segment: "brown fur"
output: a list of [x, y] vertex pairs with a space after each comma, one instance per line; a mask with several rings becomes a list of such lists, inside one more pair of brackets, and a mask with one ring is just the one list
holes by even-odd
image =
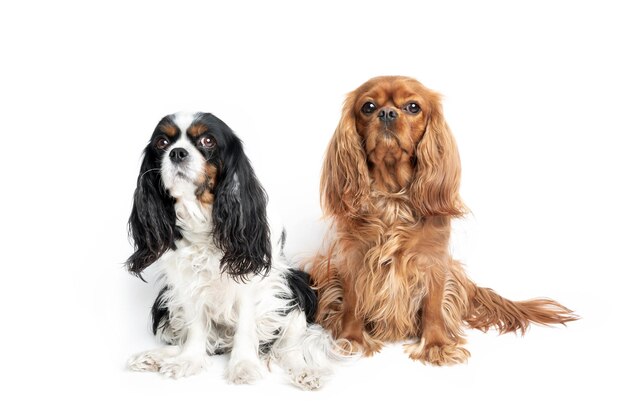
[[[461, 265], [451, 258], [448, 249], [451, 219], [463, 215], [466, 210], [459, 196], [461, 167], [456, 144], [443, 116], [439, 96], [415, 80], [407, 77], [377, 77], [365, 83], [347, 97], [339, 124], [328, 146], [321, 179], [321, 202], [325, 214], [333, 218], [336, 230], [330, 250], [317, 254], [310, 272], [319, 291], [318, 321], [338, 338], [347, 340], [347, 347], [369, 354], [379, 351], [384, 342], [411, 340], [404, 348], [411, 358], [438, 365], [452, 364], [466, 361], [470, 353], [462, 347], [465, 342], [463, 329], [465, 325], [482, 330], [495, 326], [500, 332], [525, 331], [530, 322], [545, 324], [565, 323], [577, 318], [570, 310], [547, 298], [514, 303], [487, 289], [478, 287], [468, 279]], [[398, 112], [397, 120], [385, 124], [376, 116], [382, 107]], [[368, 101], [374, 102], [378, 109], [371, 115], [361, 113], [361, 107]], [[422, 110], [414, 115], [403, 108], [410, 102], [417, 102]]]
[[177, 135], [178, 131], [179, 130], [177, 126], [169, 122], [165, 123], [163, 123], [159, 125], [159, 130], [166, 135], [171, 138], [175, 137]]
[[196, 181], [197, 188], [196, 189], [196, 197], [202, 204], [207, 205], [212, 205], [214, 201], [214, 192], [218, 170], [216, 166], [207, 162], [204, 170]]
[[198, 137], [208, 130], [208, 126], [202, 123], [194, 123], [188, 128], [187, 133], [189, 137], [196, 138]]

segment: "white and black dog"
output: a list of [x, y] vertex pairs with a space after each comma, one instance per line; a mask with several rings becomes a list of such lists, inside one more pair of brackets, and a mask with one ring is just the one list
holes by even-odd
[[175, 378], [192, 375], [207, 367], [209, 355], [231, 352], [225, 378], [234, 383], [250, 383], [262, 375], [261, 357], [273, 359], [288, 373], [295, 384], [307, 390], [320, 387], [320, 377], [328, 372], [324, 359], [331, 357], [334, 343], [328, 334], [312, 322], [316, 306], [316, 295], [309, 285], [309, 276], [305, 273], [288, 267], [282, 254], [286, 234], [282, 228], [273, 229], [266, 214], [267, 198], [243, 150], [242, 142], [224, 122], [209, 113], [178, 113], [162, 118], [145, 149], [128, 227], [136, 249], [126, 263], [129, 271], [141, 277], [142, 271], [155, 262], [164, 284], [152, 308], [153, 332], [166, 346], [138, 354], [129, 360], [129, 368], [138, 371], [151, 371]]

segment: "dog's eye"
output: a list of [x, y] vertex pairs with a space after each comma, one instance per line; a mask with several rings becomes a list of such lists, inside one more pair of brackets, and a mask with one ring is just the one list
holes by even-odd
[[366, 114], [370, 114], [374, 112], [375, 111], [377, 107], [376, 106], [373, 102], [367, 102], [362, 106], [361, 111]]
[[410, 113], [417, 114], [421, 109], [417, 103], [413, 102], [411, 102], [405, 106], [405, 110]]
[[169, 146], [170, 142], [167, 138], [163, 137], [161, 137], [157, 139], [156, 144], [157, 149], [162, 150]]
[[215, 147], [216, 143], [215, 138], [211, 136], [202, 136], [199, 140], [200, 145], [205, 148], [211, 148]]

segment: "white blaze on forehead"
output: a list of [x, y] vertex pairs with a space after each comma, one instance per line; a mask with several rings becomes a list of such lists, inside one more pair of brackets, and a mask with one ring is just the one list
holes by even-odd
[[192, 124], [196, 117], [196, 113], [188, 112], [179, 112], [173, 115], [173, 119], [176, 125], [181, 129], [181, 133], [186, 136], [186, 131]]

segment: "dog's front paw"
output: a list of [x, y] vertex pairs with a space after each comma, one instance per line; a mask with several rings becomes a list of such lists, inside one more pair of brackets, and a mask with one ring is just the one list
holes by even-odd
[[192, 356], [181, 355], [179, 356], [167, 359], [162, 362], [159, 369], [160, 374], [166, 377], [176, 379], [191, 376], [199, 373], [208, 366], [208, 359]]
[[379, 352], [383, 348], [383, 343], [373, 338], [364, 332], [361, 336], [357, 338], [344, 336], [339, 338], [336, 342], [335, 351], [342, 356], [350, 356], [354, 357], [362, 355], [367, 357]]
[[242, 360], [235, 363], [229, 364], [226, 373], [226, 379], [230, 382], [236, 384], [249, 384], [254, 382], [262, 377], [261, 365], [257, 362], [249, 360]]
[[128, 369], [141, 372], [158, 372], [164, 360], [174, 355], [178, 352], [178, 348], [173, 346], [168, 346], [166, 347], [142, 352], [133, 356], [128, 360], [127, 365]]
[[426, 343], [422, 338], [422, 342], [403, 345], [404, 349], [411, 359], [438, 366], [459, 364], [467, 362], [470, 355], [469, 351], [455, 344], [433, 344]]
[[316, 390], [321, 388], [322, 384], [320, 372], [310, 368], [298, 369], [288, 370], [292, 381], [295, 385], [304, 390]]

